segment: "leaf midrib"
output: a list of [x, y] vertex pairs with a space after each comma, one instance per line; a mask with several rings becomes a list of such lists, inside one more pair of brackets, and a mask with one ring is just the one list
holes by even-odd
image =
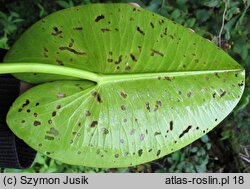
[[174, 77], [183, 76], [196, 75], [216, 73], [229, 72], [235, 72], [244, 71], [244, 68], [225, 69], [219, 70], [213, 70], [179, 71], [170, 72], [148, 73], [136, 73], [130, 74], [126, 73], [118, 74], [100, 74], [92, 72], [64, 66], [53, 65], [38, 63], [0, 63], [0, 74], [15, 73], [30, 73], [28, 72], [39, 73], [52, 74], [68, 76], [83, 79], [93, 81], [99, 84], [114, 82], [133, 80], [150, 79], [156, 79], [160, 77]]

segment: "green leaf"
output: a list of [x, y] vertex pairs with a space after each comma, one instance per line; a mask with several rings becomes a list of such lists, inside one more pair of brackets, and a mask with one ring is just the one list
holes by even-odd
[[[163, 17], [140, 8], [124, 4], [96, 4], [76, 7], [57, 12], [40, 21], [27, 30], [11, 49], [5, 58], [6, 64], [0, 65], [0, 72], [33, 72], [15, 74], [16, 78], [34, 83], [44, 83], [29, 90], [17, 99], [8, 113], [7, 120], [9, 126], [15, 134], [35, 149], [65, 163], [97, 167], [124, 167], [136, 165], [156, 159], [171, 153], [187, 145], [204, 135], [211, 130], [229, 114], [238, 102], [244, 89], [244, 69], [221, 49], [189, 30]], [[85, 78], [93, 81], [83, 80]]]

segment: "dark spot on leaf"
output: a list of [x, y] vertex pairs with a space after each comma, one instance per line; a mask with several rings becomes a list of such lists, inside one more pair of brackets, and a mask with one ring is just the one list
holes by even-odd
[[22, 106], [22, 108], [23, 108], [28, 105], [29, 105], [30, 102], [27, 98], [25, 102]]
[[30, 113], [30, 109], [25, 110], [28, 112], [26, 113]]
[[40, 144], [38, 144], [39, 147], [43, 147], [42, 146], [41, 142]]
[[173, 121], [170, 121], [169, 125], [170, 123], [170, 131], [174, 130], [173, 129]]
[[240, 83], [238, 83], [238, 85], [239, 87], [244, 86], [244, 82], [243, 81]]
[[140, 34], [145, 35], [144, 31], [138, 26], [137, 25], [137, 30]]
[[54, 111], [52, 113], [52, 117], [55, 117], [57, 113], [58, 112]]
[[52, 127], [51, 127], [49, 131], [46, 132], [47, 134], [57, 136], [59, 135], [59, 131]]
[[196, 127], [196, 130], [199, 130], [199, 127]]
[[69, 45], [68, 45], [70, 48], [73, 47], [74, 43], [74, 39], [71, 38], [70, 41]]
[[124, 139], [120, 139], [120, 143], [124, 144], [122, 143], [124, 143]]
[[63, 61], [62, 61], [58, 59], [56, 59], [56, 62], [60, 65], [64, 65]]
[[124, 120], [123, 118], [123, 122], [126, 123], [127, 121], [126, 117]]
[[21, 123], [25, 123], [25, 120], [22, 120]]
[[101, 20], [105, 18], [104, 15], [100, 15], [95, 18], [95, 22], [99, 22]]
[[86, 112], [84, 113], [86, 117], [91, 115], [92, 114], [88, 111], [84, 111]]
[[45, 139], [48, 140], [54, 140], [54, 137], [45, 135]]
[[139, 53], [140, 52], [142, 51], [142, 47], [140, 46], [138, 46]]
[[121, 91], [120, 94], [123, 98], [127, 98], [127, 94], [126, 93]]
[[100, 94], [95, 91], [91, 94], [96, 98], [97, 102], [102, 103], [102, 100]]
[[138, 156], [140, 157], [143, 153], [143, 149], [139, 149], [141, 150], [138, 150]]
[[219, 74], [216, 72], [213, 74], [218, 78], [220, 78]]
[[134, 54], [130, 53], [130, 55], [131, 59], [135, 62], [137, 62], [137, 60]]
[[119, 158], [119, 154], [115, 154], [114, 156], [115, 158]]
[[155, 131], [154, 136], [161, 135], [161, 132], [156, 132]]
[[158, 55], [162, 57], [165, 55], [161, 52], [153, 49], [151, 49], [151, 56]]
[[126, 72], [127, 71], [131, 69], [131, 67], [127, 65], [125, 68]]
[[106, 60], [111, 63], [113, 62], [113, 59], [109, 58]]
[[48, 122], [51, 126], [52, 123], [52, 120], [48, 120]]
[[36, 113], [33, 114], [35, 118], [36, 117], [39, 115]]
[[41, 122], [39, 121], [34, 121], [33, 125], [36, 126], [42, 125], [41, 124]]
[[150, 113], [150, 106], [149, 102], [146, 102], [146, 108]]
[[108, 28], [102, 28], [100, 29], [103, 33], [106, 32], [112, 31]]
[[98, 125], [98, 121], [92, 121], [92, 123], [90, 125], [91, 128], [93, 128]]
[[21, 112], [22, 110], [22, 108], [20, 108], [19, 107], [18, 112]]
[[213, 93], [212, 95], [214, 99], [216, 95], [216, 94], [217, 93]]
[[187, 97], [191, 97], [192, 96], [192, 92], [188, 92], [187, 95]]
[[161, 152], [161, 150], [158, 150], [156, 155], [159, 156]]
[[217, 119], [214, 120], [217, 121]]
[[109, 132], [109, 130], [105, 128], [102, 128], [102, 131], [104, 135], [107, 135]]
[[53, 36], [57, 36], [63, 33], [62, 32], [62, 31], [57, 28], [59, 27], [53, 27], [53, 32], [51, 33]]
[[74, 27], [73, 30], [80, 31], [84, 29], [81, 27]]
[[165, 76], [164, 79], [168, 81], [171, 81], [172, 80], [171, 77]]
[[226, 93], [226, 91], [223, 91], [220, 95], [220, 97], [223, 97]]
[[159, 101], [156, 101], [155, 108], [154, 107], [154, 112], [156, 112], [162, 104], [161, 101], [157, 100]]
[[151, 22], [150, 21], [150, 25], [153, 29], [154, 28], [154, 24]]
[[77, 154], [80, 155], [81, 153], [81, 151], [78, 151]]
[[60, 109], [61, 107], [61, 105], [58, 105], [57, 104], [56, 109]]
[[121, 108], [121, 110], [126, 110], [126, 106], [124, 105], [122, 105]]
[[122, 61], [122, 56], [121, 54], [116, 62], [115, 60], [115, 64], [120, 64]]
[[67, 47], [61, 46], [63, 47], [59, 47], [59, 50], [65, 51], [63, 50], [68, 51], [77, 55], [86, 55], [86, 52], [75, 51], [77, 50], [74, 49], [69, 47]]
[[182, 138], [185, 134], [189, 132], [189, 131], [192, 127], [190, 124], [179, 136], [179, 138]]

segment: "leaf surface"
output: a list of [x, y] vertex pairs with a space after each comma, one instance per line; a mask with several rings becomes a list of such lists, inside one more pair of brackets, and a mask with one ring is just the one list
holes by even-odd
[[84, 70], [99, 75], [98, 83], [90, 81], [49, 74], [31, 73], [14, 74], [17, 78], [34, 83], [44, 83], [33, 88], [18, 98], [9, 112], [7, 119], [8, 124], [14, 133], [35, 149], [65, 163], [98, 167], [123, 167], [135, 165], [156, 159], [179, 149], [199, 138], [211, 130], [229, 114], [238, 102], [244, 89], [244, 69], [228, 55], [208, 41], [187, 29], [163, 17], [143, 9], [123, 4], [97, 4], [71, 8], [57, 12], [43, 19], [30, 28], [17, 42], [5, 57], [5, 63], [18, 62], [52, 64]]

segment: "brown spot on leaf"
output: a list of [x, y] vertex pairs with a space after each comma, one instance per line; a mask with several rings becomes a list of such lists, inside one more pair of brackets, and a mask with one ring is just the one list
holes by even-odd
[[187, 97], [191, 97], [192, 96], [192, 92], [188, 92], [187, 95]]
[[120, 64], [122, 61], [122, 56], [121, 54], [116, 62], [115, 60], [115, 64]]
[[159, 156], [161, 152], [161, 150], [158, 150], [156, 155]]
[[71, 38], [70, 41], [69, 45], [67, 46], [71, 48], [72, 46], [73, 48], [74, 43], [74, 39]]
[[169, 125], [170, 123], [170, 131], [174, 130], [173, 129], [173, 121], [170, 121]]
[[138, 156], [140, 157], [143, 153], [143, 149], [139, 149], [141, 150], [138, 150]]
[[52, 127], [51, 127], [49, 131], [46, 132], [46, 133], [51, 135], [58, 136], [59, 135], [59, 131]]
[[91, 128], [93, 128], [98, 125], [98, 121], [92, 121], [92, 123], [90, 125]]
[[156, 101], [155, 108], [154, 107], [154, 112], [156, 112], [162, 104], [161, 101], [157, 100], [159, 101]]
[[131, 67], [127, 65], [125, 68], [126, 71], [128, 71], [132, 68]]
[[153, 29], [154, 28], [154, 24], [151, 22], [150, 21], [150, 25]]
[[144, 31], [138, 26], [137, 25], [137, 30], [141, 35], [145, 35]]
[[155, 131], [154, 136], [161, 135], [161, 132], [156, 132]]
[[95, 97], [96, 97], [97, 102], [102, 103], [102, 100], [100, 94], [97, 92], [95, 91], [91, 94]]
[[128, 95], [124, 92], [121, 91], [120, 94], [123, 98], [127, 98]]
[[74, 27], [73, 30], [80, 31], [84, 29], [81, 27]]
[[91, 115], [91, 114], [88, 110], [84, 112], [84, 113], [86, 117]]
[[149, 102], [146, 102], [146, 108], [150, 113], [150, 106]]
[[105, 18], [105, 16], [104, 15], [100, 15], [95, 18], [95, 22], [99, 22], [101, 20]]
[[45, 135], [45, 139], [48, 140], [54, 140], [54, 137]]
[[122, 111], [126, 110], [126, 106], [125, 105], [121, 105], [121, 110], [124, 110]]
[[106, 32], [112, 31], [108, 28], [102, 28], [100, 29], [103, 33]]
[[63, 61], [62, 61], [58, 59], [56, 59], [56, 62], [60, 65], [64, 65]]
[[131, 59], [135, 62], [137, 62], [137, 60], [134, 54], [130, 53], [130, 55]]
[[153, 49], [151, 49], [151, 56], [158, 55], [162, 57], [165, 55], [161, 52], [157, 50]]
[[39, 121], [34, 121], [33, 125], [36, 126], [42, 125], [41, 124], [41, 122]]
[[22, 106], [22, 108], [23, 108], [28, 105], [29, 105], [30, 102], [27, 98], [25, 102]]
[[54, 111], [52, 113], [52, 117], [55, 117], [57, 113], [58, 112]]
[[53, 36], [57, 36], [63, 33], [62, 32], [62, 31], [57, 28], [59, 27], [53, 27], [53, 32], [51, 33]]
[[81, 52], [69, 47], [65, 47], [63, 46], [58, 48], [60, 49], [58, 50], [67, 51], [68, 51], [74, 54], [79, 55], [86, 55], [86, 52]]
[[223, 91], [220, 95], [220, 97], [223, 97], [226, 93], [226, 91]]
[[189, 131], [192, 127], [190, 124], [179, 136], [179, 138], [182, 138], [185, 134], [189, 132]]

